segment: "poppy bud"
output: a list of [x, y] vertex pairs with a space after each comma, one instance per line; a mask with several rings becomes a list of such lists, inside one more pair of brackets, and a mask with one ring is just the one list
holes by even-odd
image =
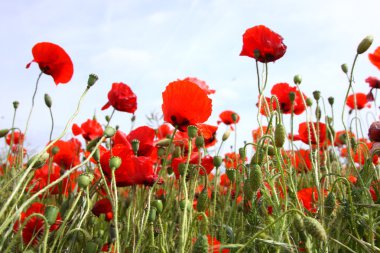
[[110, 158], [109, 164], [110, 168], [115, 170], [119, 168], [122, 162], [121, 158], [117, 156], [114, 156]]
[[44, 98], [45, 103], [48, 108], [51, 108], [52, 104], [52, 100], [50, 96], [48, 95], [50, 94], [45, 93]]
[[241, 147], [243, 148], [239, 148], [239, 154], [241, 159], [244, 160], [246, 159], [246, 153], [245, 148]]
[[131, 143], [132, 147], [132, 149], [135, 155], [137, 155], [139, 148], [140, 141], [137, 139], [133, 139]]
[[47, 205], [45, 209], [44, 215], [46, 218], [49, 224], [49, 225], [53, 225], [56, 221], [59, 212], [59, 208], [55, 206], [51, 205]]
[[295, 227], [299, 232], [304, 231], [305, 227], [304, 226], [304, 222], [300, 214], [296, 213], [293, 218], [293, 223]]
[[191, 125], [187, 127], [187, 133], [189, 138], [191, 139], [196, 137], [197, 136], [198, 128], [196, 126], [192, 125]]
[[361, 54], [367, 51], [372, 44], [374, 38], [372, 38], [374, 37], [370, 35], [368, 36], [367, 36], [362, 40], [358, 46], [357, 50], [357, 54]]
[[207, 253], [208, 251], [208, 247], [209, 247], [208, 243], [208, 239], [206, 235], [199, 234], [197, 239], [194, 245], [192, 253]]
[[94, 85], [97, 81], [98, 80], [98, 76], [95, 74], [90, 74], [88, 78], [87, 87], [89, 88]]
[[301, 84], [302, 80], [302, 79], [301, 75], [295, 75], [294, 78], [294, 80], [293, 80], [296, 85], [297, 83], [297, 85]]
[[327, 240], [327, 236], [326, 232], [324, 228], [316, 219], [310, 217], [306, 217], [303, 219], [305, 226], [306, 230], [311, 236], [320, 241], [325, 241]]
[[208, 193], [206, 188], [203, 188], [203, 189], [199, 195], [197, 201], [197, 211], [202, 212], [204, 212], [206, 210], [208, 202]]
[[329, 97], [328, 100], [329, 103], [332, 107], [334, 103], [334, 97]]
[[10, 130], [8, 129], [3, 129], [1, 130], [0, 131], [0, 138], [4, 137], [8, 134]]
[[275, 143], [276, 147], [280, 148], [284, 145], [286, 136], [286, 131], [284, 127], [281, 123], [280, 123], [276, 125], [275, 134], [274, 132]]
[[60, 150], [58, 146], [54, 146], [51, 151], [51, 152], [53, 156], [57, 154], [59, 151]]
[[292, 103], [295, 101], [296, 94], [294, 93], [296, 92], [289, 92], [289, 98]]
[[264, 150], [267, 150], [267, 154], [270, 156], [271, 156], [275, 155], [275, 151], [273, 146], [268, 144], [268, 146], [267, 144], [264, 148]]
[[17, 109], [19, 105], [19, 101], [14, 101], [13, 104], [14, 109]]
[[223, 161], [223, 160], [221, 156], [214, 156], [213, 159], [213, 163], [216, 168], [219, 168], [221, 165]]
[[321, 113], [322, 115], [320, 107], [318, 106], [317, 105], [315, 113], [317, 121], [318, 119], [318, 122], [321, 118]]
[[347, 64], [342, 64], [341, 67], [342, 71], [346, 74], [348, 73], [348, 68]]
[[324, 206], [325, 214], [328, 216], [330, 216], [334, 210], [336, 206], [336, 198], [334, 193], [332, 192], [330, 192], [327, 197], [325, 201]]
[[40, 156], [38, 155], [36, 155], [32, 157], [28, 160], [27, 165], [28, 167], [34, 162], [33, 168], [38, 169], [36, 168], [40, 168], [47, 162], [45, 161], [49, 158], [49, 154], [46, 152]]
[[136, 120], [136, 116], [133, 114], [131, 118], [131, 122], [134, 122]]
[[371, 124], [369, 129], [368, 136], [370, 140], [370, 141], [375, 142], [380, 142], [380, 121], [376, 121]]
[[180, 208], [182, 211], [186, 209], [184, 208], [187, 208], [189, 210], [191, 206], [190, 202], [188, 200], [182, 199], [184, 200], [181, 200], [179, 204], [180, 206]]
[[306, 98], [306, 105], [309, 107], [311, 107], [313, 103], [312, 99], [310, 98]]
[[114, 136], [116, 132], [116, 131], [113, 127], [109, 126], [108, 125], [104, 131], [104, 136], [107, 136], [105, 137], [110, 138]]
[[237, 122], [239, 118], [238, 114], [234, 113], [232, 113], [231, 116], [232, 121], [235, 123]]
[[321, 93], [320, 91], [316, 90], [313, 92], [313, 96], [316, 101], [319, 101]]
[[253, 197], [253, 193], [251, 181], [250, 179], [245, 179], [244, 182], [243, 190], [246, 200], [251, 200]]
[[148, 222], [153, 223], [156, 219], [157, 209], [155, 207], [151, 207], [153, 208], [150, 208], [148, 218]]
[[204, 137], [202, 136], [197, 136], [195, 140], [196, 147], [199, 149], [203, 147], [204, 145]]
[[85, 188], [91, 183], [92, 179], [91, 179], [89, 174], [85, 173], [80, 175], [79, 176], [77, 179], [78, 185], [80, 188]]
[[231, 182], [235, 182], [236, 178], [236, 170], [234, 169], [226, 169], [226, 174], [228, 178]]
[[98, 244], [94, 241], [88, 241], [86, 244], [86, 246], [84, 250], [84, 253], [94, 253], [98, 252]]
[[257, 165], [253, 165], [253, 167], [250, 173], [250, 179], [252, 191], [255, 192], [260, 188], [263, 182], [263, 177], [262, 172], [260, 166], [256, 164]]
[[105, 119], [108, 123], [110, 121], [110, 117], [111, 116], [107, 115], [106, 114]]
[[224, 133], [222, 137], [222, 141], [225, 141], [229, 138], [230, 134], [230, 130], [228, 130], [225, 132]]
[[159, 214], [162, 213], [163, 209], [163, 204], [162, 200], [158, 199], [157, 199], [153, 201], [151, 205], [153, 207], [157, 209], [157, 213]]

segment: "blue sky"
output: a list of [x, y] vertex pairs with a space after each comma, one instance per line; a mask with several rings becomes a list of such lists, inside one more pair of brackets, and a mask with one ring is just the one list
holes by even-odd
[[[0, 8], [0, 31], [2, 35], [0, 67], [1, 71], [0, 128], [10, 127], [12, 118], [12, 100], [21, 101], [15, 125], [24, 130], [35, 82], [39, 72], [38, 66], [34, 65], [28, 70], [24, 67], [32, 58], [31, 49], [36, 42], [47, 41], [61, 45], [72, 58], [74, 65], [74, 76], [69, 84], [55, 86], [52, 77], [42, 76], [36, 100], [36, 108], [32, 116], [27, 142], [32, 147], [43, 145], [48, 141], [50, 128], [49, 113], [43, 102], [44, 93], [50, 94], [53, 99], [53, 110], [56, 126], [53, 137], [58, 135], [75, 108], [79, 97], [84, 88], [89, 73], [96, 73], [100, 79], [85, 99], [81, 112], [75, 122], [80, 123], [96, 114], [101, 121], [109, 111], [99, 111], [107, 100], [107, 94], [113, 82], [126, 82], [138, 96], [137, 125], [147, 124], [145, 116], [152, 112], [161, 113], [161, 94], [167, 84], [177, 78], [194, 77], [204, 80], [217, 92], [212, 97], [214, 111], [208, 122], [215, 125], [219, 114], [224, 110], [234, 110], [242, 117], [238, 129], [239, 143], [251, 139], [251, 130], [257, 127], [256, 116], [257, 89], [254, 60], [239, 56], [242, 44], [242, 34], [248, 28], [262, 23], [283, 36], [288, 49], [284, 57], [269, 66], [269, 87], [266, 92], [267, 96], [273, 84], [280, 82], [292, 83], [294, 74], [301, 74], [303, 78], [302, 89], [308, 96], [312, 96], [312, 90], [319, 89], [325, 97], [336, 96], [337, 112], [341, 109], [347, 82], [339, 67], [343, 63], [351, 64], [358, 44], [365, 36], [371, 34], [375, 39], [370, 52], [380, 45], [380, 32], [378, 18], [379, 0], [295, 1], [254, 1], [243, 0], [175, 1], [103, 1], [99, 0], [69, 1], [16, 1], [2, 1]], [[368, 75], [380, 77], [379, 71], [370, 64], [366, 54], [359, 58], [355, 79], [355, 91], [368, 92], [368, 85], [363, 81]], [[118, 112], [113, 120], [127, 132], [130, 127], [130, 114]], [[304, 121], [305, 117], [301, 116], [299, 121]]]

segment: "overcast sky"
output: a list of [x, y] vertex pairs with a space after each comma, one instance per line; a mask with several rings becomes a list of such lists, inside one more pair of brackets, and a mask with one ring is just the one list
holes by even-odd
[[[74, 75], [70, 83], [56, 86], [50, 76], [42, 76], [36, 100], [36, 108], [32, 116], [27, 143], [32, 147], [43, 145], [48, 141], [50, 128], [50, 115], [43, 101], [43, 93], [49, 93], [53, 99], [53, 110], [56, 126], [53, 137], [58, 135], [74, 110], [79, 97], [86, 85], [88, 73], [97, 73], [99, 80], [86, 97], [76, 123], [81, 123], [96, 114], [101, 121], [111, 109], [101, 112], [100, 108], [107, 102], [107, 94], [113, 82], [126, 82], [138, 96], [137, 125], [147, 124], [145, 116], [152, 112], [161, 113], [161, 94], [167, 84], [177, 78], [196, 77], [205, 81], [216, 92], [213, 96], [213, 114], [207, 123], [215, 124], [219, 113], [225, 110], [234, 110], [242, 117], [238, 127], [239, 143], [251, 139], [251, 130], [257, 127], [256, 117], [257, 111], [256, 105], [258, 95], [254, 62], [251, 58], [239, 56], [242, 45], [242, 35], [247, 28], [263, 24], [283, 36], [288, 49], [283, 58], [269, 65], [269, 86], [266, 92], [268, 96], [273, 83], [286, 82], [292, 84], [294, 74], [301, 74], [303, 78], [302, 89], [308, 96], [312, 96], [312, 90], [319, 89], [324, 97], [334, 96], [340, 112], [347, 82], [340, 69], [342, 63], [351, 64], [358, 44], [365, 36], [371, 34], [375, 39], [369, 53], [380, 45], [379, 15], [380, 1], [374, 0], [297, 1], [213, 0], [186, 1], [128, 0], [123, 1], [85, 0], [49, 1], [45, 0], [21, 1], [3, 1], [0, 5], [0, 30], [1, 38], [0, 57], [1, 90], [0, 107], [0, 128], [10, 127], [12, 119], [12, 101], [19, 100], [20, 106], [16, 121], [17, 126], [24, 129], [37, 76], [40, 70], [36, 64], [25, 70], [25, 65], [32, 60], [31, 48], [38, 42], [47, 41], [61, 45], [71, 57], [74, 64]], [[355, 79], [355, 91], [368, 92], [368, 86], [363, 80], [368, 76], [380, 76], [380, 72], [369, 63], [367, 53], [359, 58]], [[118, 112], [113, 120], [128, 132], [130, 127], [130, 114]], [[304, 121], [303, 115], [297, 120]]]

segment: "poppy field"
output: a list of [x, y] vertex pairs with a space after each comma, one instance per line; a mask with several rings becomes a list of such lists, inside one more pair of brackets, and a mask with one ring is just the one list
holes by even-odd
[[[274, 61], [281, 61], [287, 50], [282, 36], [262, 24], [247, 29], [242, 36], [242, 48], [240, 56], [249, 57], [255, 66], [257, 80], [252, 80], [251, 93], [257, 94], [257, 114], [252, 113], [252, 137], [241, 146], [236, 145], [240, 118], [239, 112], [228, 110], [221, 112], [214, 111], [212, 94], [216, 92], [206, 82], [195, 77], [174, 80], [162, 88], [162, 105], [158, 116], [149, 119], [155, 124], [135, 125], [134, 119], [139, 99], [127, 83], [117, 82], [111, 84], [103, 106], [98, 108], [108, 114], [103, 120], [88, 114], [88, 120], [79, 123], [76, 118], [88, 94], [97, 87], [100, 76], [89, 74], [77, 107], [62, 132], [54, 139], [52, 135], [54, 126], [51, 97], [46, 93], [43, 98], [51, 116], [50, 141], [40, 150], [30, 151], [25, 143], [28, 137], [28, 128], [38, 94], [38, 84], [41, 78], [50, 78], [55, 85], [70, 84], [75, 66], [69, 54], [59, 45], [49, 42], [40, 42], [32, 46], [32, 60], [25, 68], [39, 68], [28, 119], [24, 126], [15, 125], [19, 101], [13, 101], [14, 116], [12, 124], [0, 130], [0, 204], [0, 252], [129, 252], [190, 252], [194, 253], [293, 252], [380, 252], [380, 124], [376, 102], [380, 79], [371, 75], [364, 81], [369, 85], [367, 94], [356, 92], [355, 67], [359, 57], [380, 69], [380, 46], [373, 45], [373, 36], [366, 36], [352, 53], [354, 59], [352, 63], [341, 65], [341, 70], [347, 81], [343, 104], [336, 104], [333, 97], [316, 90], [311, 95], [303, 92], [302, 75], [294, 75], [294, 83], [268, 83], [268, 70]], [[113, 118], [116, 113], [131, 116], [131, 129], [121, 129]], [[365, 129], [359, 110], [367, 110], [374, 115]], [[212, 114], [220, 115], [217, 122], [208, 121]], [[302, 119], [302, 123], [296, 125], [295, 118]]]

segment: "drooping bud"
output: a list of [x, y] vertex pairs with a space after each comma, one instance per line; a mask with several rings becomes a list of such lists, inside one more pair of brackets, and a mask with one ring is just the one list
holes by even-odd
[[234, 169], [226, 169], [226, 174], [229, 180], [233, 183], [235, 182], [236, 178], [236, 170]]
[[122, 162], [122, 159], [121, 158], [117, 156], [114, 156], [110, 158], [109, 164], [110, 168], [115, 170], [119, 168]]
[[274, 132], [275, 143], [276, 147], [280, 148], [284, 145], [286, 137], [286, 131], [284, 127], [281, 123], [280, 123], [276, 125], [275, 134]]
[[241, 147], [240, 149], [239, 147], [239, 154], [241, 159], [244, 160], [246, 159], [246, 153], [245, 148]]
[[306, 217], [303, 219], [306, 230], [309, 234], [317, 240], [321, 241], [325, 241], [327, 240], [327, 236], [326, 232], [324, 228], [316, 219], [310, 217]]
[[110, 117], [111, 116], [107, 115], [105, 117], [106, 122], [109, 122], [110, 121]]
[[56, 221], [59, 212], [59, 208], [55, 206], [51, 205], [47, 205], [44, 212], [44, 215], [46, 218], [49, 224], [49, 225], [53, 225]]
[[250, 180], [253, 193], [254, 192], [256, 192], [261, 186], [263, 182], [263, 178], [262, 171], [259, 165], [255, 164], [257, 165], [253, 165], [253, 168], [251, 169], [250, 176]]
[[252, 189], [252, 184], [250, 179], [245, 179], [244, 182], [243, 190], [244, 194], [246, 200], [251, 200], [253, 197], [253, 193], [254, 193]]
[[208, 193], [206, 188], [203, 188], [203, 189], [199, 195], [197, 201], [197, 211], [200, 212], [204, 212], [206, 210], [208, 202]]
[[110, 138], [114, 136], [116, 132], [116, 131], [113, 127], [109, 126], [107, 126], [104, 131], [104, 136], [107, 136], [105, 137]]
[[222, 141], [225, 141], [229, 138], [230, 134], [230, 130], [226, 130], [228, 131], [225, 131], [222, 137]]
[[157, 209], [157, 214], [161, 214], [163, 210], [163, 204], [162, 200], [158, 199], [157, 199], [153, 201], [151, 205], [153, 205], [151, 206]]
[[191, 125], [187, 127], [187, 129], [188, 137], [191, 139], [197, 137], [198, 128], [195, 126]]
[[137, 156], [137, 155], [139, 148], [140, 141], [137, 139], [133, 139], [131, 143], [132, 147], [132, 149], [135, 155]]
[[14, 109], [17, 109], [19, 105], [19, 101], [14, 101], [13, 104]]
[[98, 80], [98, 76], [95, 74], [90, 74], [88, 78], [87, 85], [88, 88], [94, 85]]
[[329, 97], [328, 100], [329, 103], [332, 107], [334, 103], [334, 97]]
[[360, 43], [357, 48], [357, 54], [361, 54], [367, 51], [372, 44], [373, 42], [373, 38], [374, 40], [373, 36], [369, 35], [370, 36], [366, 36]]
[[325, 214], [328, 216], [330, 216], [333, 212], [336, 206], [336, 198], [334, 193], [332, 192], [330, 192], [327, 197], [325, 201], [324, 206]]
[[219, 168], [222, 164], [223, 160], [221, 156], [214, 156], [213, 159], [213, 163], [216, 168]]
[[293, 217], [293, 223], [296, 229], [301, 232], [302, 230], [303, 232], [305, 228], [304, 226], [304, 222], [300, 214], [296, 213]]
[[295, 101], [296, 93], [294, 92], [290, 92], [289, 94], [289, 98], [292, 103]]
[[309, 107], [311, 107], [313, 103], [312, 99], [310, 98], [306, 98], [306, 105]]
[[300, 83], [301, 85], [302, 79], [301, 75], [295, 75], [293, 80], [295, 84], [299, 85]]
[[6, 136], [9, 132], [11, 130], [7, 129], [4, 129], [0, 130], [0, 138], [2, 138]]
[[321, 93], [319, 90], [315, 90], [313, 93], [313, 96], [316, 101], [319, 101]]
[[48, 96], [50, 95], [46, 93], [44, 96], [44, 100], [47, 107], [50, 108], [51, 108], [52, 104], [52, 100], [50, 96]]
[[346, 74], [348, 73], [348, 68], [347, 64], [342, 64], [341, 67], [342, 71]]
[[197, 136], [195, 140], [195, 144], [198, 149], [203, 148], [204, 144], [204, 137], [202, 136]]

